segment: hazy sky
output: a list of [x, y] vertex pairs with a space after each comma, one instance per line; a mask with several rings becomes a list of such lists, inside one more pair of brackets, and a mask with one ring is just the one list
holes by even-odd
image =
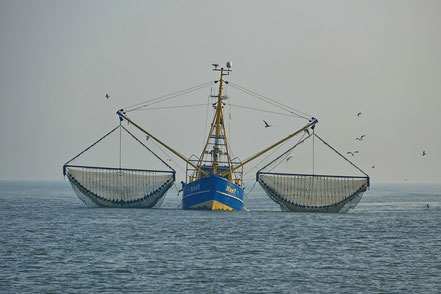
[[[62, 179], [61, 167], [64, 163], [118, 123], [115, 111], [121, 107], [216, 79], [211, 71], [211, 64], [232, 61], [234, 68], [231, 81], [318, 117], [320, 135], [342, 152], [359, 148], [360, 154], [354, 161], [376, 181], [441, 182], [441, 58], [441, 1], [416, 0], [412, 1], [227, 1], [40, 1], [0, 0], [0, 100], [2, 112], [0, 119], [0, 179]], [[192, 129], [181, 127], [186, 123], [168, 118], [157, 123], [168, 127], [168, 138], [177, 129], [181, 134]], [[184, 154], [199, 153], [202, 139], [195, 143], [181, 138], [178, 144]], [[235, 141], [236, 153], [248, 142]], [[354, 139], [363, 134], [367, 134], [362, 144]], [[112, 94], [109, 102], [104, 97], [105, 93]], [[360, 110], [363, 114], [359, 119], [355, 116]], [[235, 154], [244, 158], [251, 154]], [[200, 113], [205, 122], [205, 111]], [[424, 149], [428, 156], [420, 155]]]

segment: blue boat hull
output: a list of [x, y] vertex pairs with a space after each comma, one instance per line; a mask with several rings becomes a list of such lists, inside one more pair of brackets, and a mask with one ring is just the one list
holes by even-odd
[[242, 211], [244, 207], [243, 194], [243, 189], [237, 185], [223, 178], [213, 175], [210, 176], [200, 179], [190, 183], [186, 184], [183, 192], [182, 205], [182, 209], [216, 210]]

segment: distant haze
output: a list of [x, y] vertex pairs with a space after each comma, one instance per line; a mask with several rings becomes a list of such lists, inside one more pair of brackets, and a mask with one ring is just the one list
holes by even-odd
[[[43, 180], [62, 179], [62, 165], [118, 123], [115, 112], [120, 108], [219, 78], [211, 70], [211, 63], [233, 62], [233, 71], [229, 80], [317, 117], [319, 133], [343, 153], [358, 149], [360, 154], [352, 160], [372, 177], [372, 182], [441, 182], [441, 1], [220, 1], [24, 1], [0, 0], [0, 123], [0, 180]], [[172, 138], [174, 132], [180, 135], [193, 131], [184, 121], [165, 117], [158, 122], [166, 131], [157, 135]], [[181, 139], [173, 144], [186, 155], [199, 154], [205, 134], [199, 133], [197, 143]], [[248, 143], [237, 138], [233, 148], [240, 151]], [[366, 134], [362, 143], [354, 139]], [[236, 154], [243, 159], [250, 154]], [[205, 110], [200, 114], [205, 122]]]

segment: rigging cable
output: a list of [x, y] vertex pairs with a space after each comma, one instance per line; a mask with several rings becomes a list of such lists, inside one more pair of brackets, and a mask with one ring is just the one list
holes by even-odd
[[305, 134], [302, 135], [302, 136], [296, 144], [280, 155], [275, 159], [260, 169], [259, 171], [261, 171], [268, 167], [272, 164], [276, 162], [280, 159], [283, 159], [278, 163], [277, 163], [275, 167], [272, 168], [268, 171], [271, 171], [281, 163], [291, 152], [294, 149], [299, 145], [301, 144], [312, 135], [309, 135], [305, 138], [304, 139]]
[[[207, 134], [208, 117], [209, 112], [210, 100], [207, 104], [206, 102], [206, 118], [205, 122], [204, 135]], [[205, 145], [206, 140], [204, 136], [203, 138], [202, 147], [204, 151]], [[209, 95], [208, 99], [212, 98]]]
[[259, 165], [266, 160], [276, 152], [284, 145], [288, 142], [286, 141], [281, 144], [281, 145], [276, 148], [264, 158], [260, 161], [257, 163], [244, 174], [245, 176], [253, 170], [257, 168], [258, 164]]
[[296, 115], [283, 113], [279, 112], [271, 111], [263, 109], [256, 108], [245, 106], [238, 105], [232, 104], [230, 104], [230, 106], [240, 108], [252, 110], [263, 112], [275, 114], [287, 116], [294, 117], [299, 117]]
[[167, 157], [168, 157], [168, 160], [173, 162], [181, 171], [185, 172], [186, 171], [171, 158], [170, 157], [158, 144], [155, 144], [157, 143], [153, 140], [151, 140], [154, 145]]
[[205, 103], [200, 103], [198, 104], [181, 105], [175, 106], [157, 107], [156, 108], [138, 109], [130, 110], [133, 111], [141, 111], [158, 110], [167, 109], [182, 108], [191, 107], [200, 106], [204, 106], [207, 104]]
[[180, 96], [186, 94], [202, 89], [209, 86], [215, 82], [208, 82], [203, 84], [189, 88], [165, 95], [155, 98], [142, 102], [129, 106], [124, 108], [126, 112], [130, 112], [136, 110], [161, 102]]
[[119, 169], [121, 170], [122, 154], [122, 128], [121, 121], [120, 119], [119, 141]]
[[[313, 136], [312, 139], [312, 173], [314, 176], [315, 172], [315, 136]], [[313, 130], [312, 129], [314, 135], [315, 132], [313, 128]]]
[[303, 112], [286, 105], [276, 101], [276, 100], [267, 97], [250, 90], [247, 89], [239, 85], [229, 82], [233, 88], [248, 94], [265, 102], [295, 115], [301, 118], [309, 120], [311, 116]]
[[67, 162], [64, 164], [66, 165], [73, 161], [79, 157], [84, 153], [93, 147], [100, 142], [105, 138], [115, 131], [115, 130], [119, 128], [120, 127], [119, 125], [117, 126], [95, 142], [84, 150]]

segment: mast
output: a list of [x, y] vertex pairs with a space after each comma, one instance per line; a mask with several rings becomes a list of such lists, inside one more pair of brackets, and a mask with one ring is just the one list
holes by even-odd
[[[228, 148], [226, 140], [226, 135], [225, 131], [222, 137], [221, 131], [221, 126], [224, 130], [223, 105], [222, 98], [223, 88], [223, 84], [224, 80], [223, 79], [224, 75], [228, 75], [231, 70], [229, 69], [225, 71], [222, 67], [220, 70], [221, 73], [219, 83], [219, 89], [217, 106], [216, 115], [216, 123], [215, 144], [213, 150], [213, 173], [216, 174], [218, 173], [218, 169], [219, 161], [222, 151], [220, 148], [219, 140], [223, 137], [224, 140], [227, 156], [230, 165], [228, 153]], [[213, 71], [219, 71], [216, 67]], [[223, 72], [226, 71], [228, 73]]]
[[[224, 167], [220, 171], [221, 157], [224, 153], [227, 156], [228, 170], [231, 171], [232, 167], [224, 121], [223, 110], [223, 100], [227, 99], [223, 95], [224, 76], [228, 75], [231, 71], [231, 63], [227, 62], [227, 68], [218, 68], [218, 64], [213, 64], [214, 68], [213, 71], [220, 71], [219, 88], [218, 96], [211, 96], [213, 97], [217, 97], [217, 102], [213, 105], [216, 105], [216, 110], [204, 149], [200, 157], [198, 164], [201, 168], [207, 153], [211, 154], [212, 158], [211, 167], [207, 167], [212, 169], [212, 174], [219, 175], [225, 171]], [[200, 177], [201, 169], [199, 169], [196, 176], [196, 179]], [[232, 172], [227, 175], [229, 180], [232, 180]], [[214, 146], [209, 152], [208, 150], [210, 145]], [[221, 148], [224, 147], [224, 152]]]
[[[121, 120], [126, 120], [140, 130], [183, 160], [194, 168], [196, 173], [196, 177], [191, 177], [191, 181], [201, 178], [202, 176], [217, 175], [226, 178], [231, 181], [233, 181], [234, 172], [250, 162], [295, 136], [305, 130], [311, 128], [313, 129], [318, 121], [316, 118], [311, 118], [308, 124], [299, 130], [282, 139], [239, 164], [231, 162], [230, 154], [223, 114], [223, 101], [229, 97], [223, 96], [223, 92], [224, 76], [228, 76], [231, 71], [231, 62], [227, 62], [226, 69], [222, 68], [218, 68], [219, 64], [213, 64], [214, 68], [213, 71], [220, 71], [219, 88], [218, 96], [214, 95], [210, 97], [217, 97], [217, 102], [212, 105], [217, 108], [213, 118], [206, 143], [196, 165], [190, 160], [154, 136], [130, 119], [122, 109], [117, 112]], [[212, 157], [211, 162], [205, 159], [206, 154], [211, 154]], [[221, 161], [221, 155], [226, 155], [227, 161]], [[210, 145], [212, 149], [208, 151]], [[220, 165], [225, 163], [229, 165]], [[204, 162], [209, 164], [204, 164]]]

